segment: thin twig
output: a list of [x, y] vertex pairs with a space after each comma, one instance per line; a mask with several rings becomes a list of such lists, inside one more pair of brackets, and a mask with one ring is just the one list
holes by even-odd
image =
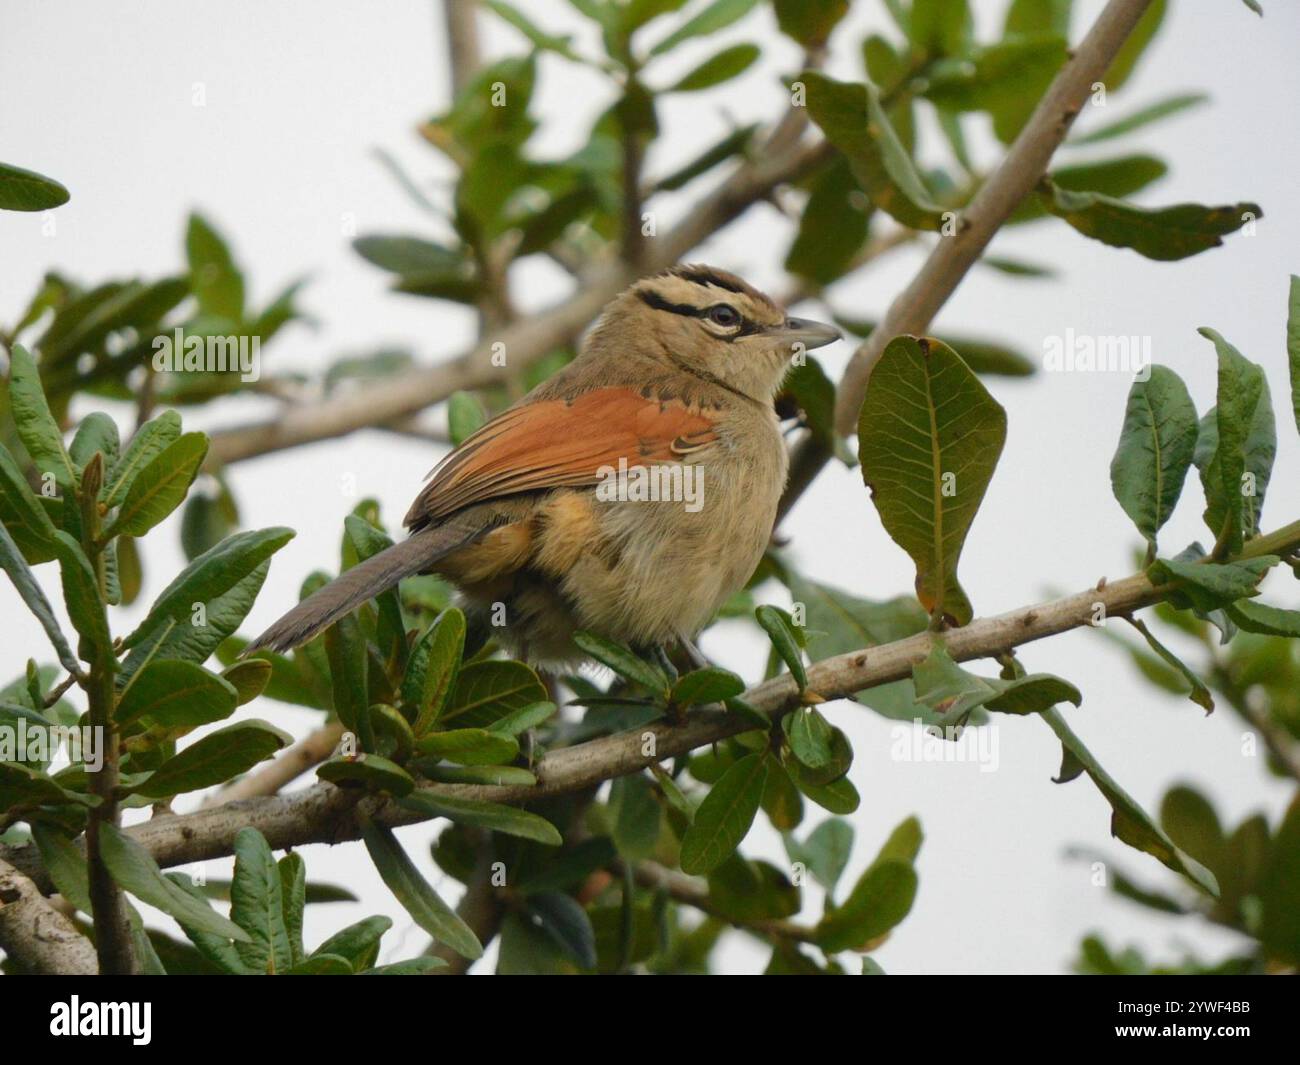
[[0, 947], [25, 971], [45, 975], [96, 975], [99, 970], [94, 944], [79, 932], [71, 920], [46, 899], [31, 880], [5, 861], [0, 860]]

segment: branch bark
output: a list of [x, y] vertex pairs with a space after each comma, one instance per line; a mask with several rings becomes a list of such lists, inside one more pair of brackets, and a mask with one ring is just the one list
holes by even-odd
[[0, 947], [27, 971], [43, 975], [96, 975], [99, 970], [94, 944], [80, 933], [69, 919], [53, 907], [31, 880], [5, 861], [0, 860]]
[[[355, 791], [321, 783], [294, 794], [238, 801], [184, 815], [160, 816], [127, 830], [164, 867], [219, 858], [232, 854], [234, 836], [243, 827], [258, 828], [274, 849], [317, 843], [336, 843], [360, 837], [359, 811], [391, 827], [427, 819], [377, 794], [357, 800]], [[681, 724], [664, 721], [547, 753], [533, 768], [538, 784], [510, 786], [424, 784], [436, 794], [516, 805], [582, 790], [753, 728], [749, 721], [720, 710], [695, 710]], [[1155, 587], [1142, 572], [1068, 596], [975, 621], [943, 634], [948, 651], [957, 662], [996, 656], [1021, 645], [1091, 624], [1098, 603], [1109, 618], [1129, 613], [1160, 601], [1173, 586]], [[809, 686], [830, 701], [910, 676], [912, 667], [928, 655], [932, 636], [926, 631], [886, 645], [864, 648], [824, 660], [808, 668]], [[754, 708], [774, 719], [800, 705], [798, 690], [787, 674], [752, 687], [743, 696]], [[1300, 546], [1299, 521], [1247, 542], [1242, 558], [1285, 552]], [[10, 862], [44, 890], [52, 888], [34, 846], [0, 847], [0, 860]]]

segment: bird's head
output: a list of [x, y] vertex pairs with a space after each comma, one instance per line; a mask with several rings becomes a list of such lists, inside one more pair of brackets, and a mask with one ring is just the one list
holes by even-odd
[[615, 302], [612, 316], [651, 352], [672, 362], [678, 369], [710, 378], [761, 402], [770, 402], [779, 389], [793, 358], [802, 352], [831, 343], [841, 335], [835, 328], [818, 322], [790, 317], [769, 297], [728, 271], [701, 265], [682, 265], [637, 282]]

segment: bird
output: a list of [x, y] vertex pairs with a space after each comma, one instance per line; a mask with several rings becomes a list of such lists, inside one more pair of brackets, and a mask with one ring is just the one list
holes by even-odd
[[[605, 306], [572, 362], [464, 439], [433, 468], [404, 519], [409, 536], [350, 569], [300, 602], [244, 649], [283, 652], [304, 643], [359, 605], [417, 573], [436, 573], [454, 584], [471, 625], [485, 625], [514, 657], [554, 670], [570, 667], [586, 658], [572, 637], [585, 630], [651, 657], [676, 644], [697, 657], [692, 640], [754, 572], [769, 542], [789, 465], [774, 401], [796, 356], [840, 339], [834, 326], [789, 316], [774, 300], [729, 271], [698, 264], [676, 266], [636, 281]], [[670, 489], [644, 499], [647, 480]], [[694, 488], [694, 503], [677, 497]]]

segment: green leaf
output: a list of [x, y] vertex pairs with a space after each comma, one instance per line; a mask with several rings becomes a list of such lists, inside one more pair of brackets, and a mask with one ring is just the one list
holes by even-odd
[[373, 753], [362, 753], [352, 757], [332, 759], [322, 764], [316, 771], [320, 779], [339, 785], [355, 784], [369, 788], [388, 792], [399, 797], [407, 795], [414, 789], [415, 781], [402, 767], [389, 759]]
[[736, 674], [724, 669], [710, 667], [682, 675], [673, 686], [670, 699], [673, 704], [680, 707], [719, 702], [741, 695], [745, 690], [744, 681]]
[[755, 616], [758, 623], [766, 632], [773, 647], [789, 670], [801, 692], [807, 688], [808, 680], [800, 647], [800, 638], [788, 615], [778, 608], [768, 605], [762, 605], [755, 609]]
[[1207, 612], [1258, 594], [1258, 585], [1269, 569], [1279, 561], [1277, 556], [1268, 555], [1226, 563], [1196, 562], [1177, 559], [1159, 560], [1147, 569], [1154, 585], [1162, 586], [1172, 581], [1179, 581], [1187, 596], [1197, 608]]
[[218, 914], [204, 902], [188, 894], [162, 875], [155, 861], [146, 849], [116, 826], [102, 823], [99, 827], [100, 853], [105, 865], [115, 881], [125, 890], [176, 919], [182, 926], [243, 943], [251, 942], [251, 937], [243, 928]]
[[1102, 142], [1133, 131], [1155, 122], [1208, 102], [1209, 96], [1203, 93], [1193, 92], [1173, 95], [1121, 118], [1107, 123], [1068, 141], [1069, 146], [1079, 146]]
[[1005, 443], [1006, 413], [954, 351], [936, 340], [903, 336], [892, 340], [873, 371], [859, 418], [859, 453], [863, 476], [887, 533], [910, 554], [917, 568], [916, 592], [925, 609], [961, 626], [973, 617], [972, 605], [957, 580], [959, 554]]
[[1300, 611], [1279, 608], [1256, 602], [1241, 601], [1231, 605], [1227, 609], [1228, 615], [1243, 631], [1267, 635], [1290, 637], [1300, 637]]
[[0, 209], [26, 212], [50, 210], [69, 201], [70, 193], [60, 182], [38, 173], [8, 164], [0, 163]]
[[1166, 0], [1155, 0], [1146, 10], [1124, 42], [1103, 78], [1107, 92], [1113, 92], [1126, 83], [1141, 56], [1162, 25], [1167, 9]]
[[287, 734], [265, 722], [251, 719], [233, 723], [202, 737], [166, 761], [143, 781], [128, 790], [151, 798], [166, 797], [222, 784], [246, 772], [259, 763], [271, 757], [291, 741]]
[[725, 28], [745, 16], [756, 4], [758, 0], [713, 0], [706, 7], [652, 47], [648, 53], [652, 56], [662, 54], [688, 39], [713, 33]]
[[[1096, 193], [1120, 199], [1133, 195], [1168, 174], [1168, 166], [1161, 159], [1145, 154], [1136, 154], [1100, 161], [1061, 167], [1052, 171], [1048, 177], [1059, 188], [1086, 193]], [[1049, 212], [1042, 197], [1032, 196], [1022, 201], [1008, 219], [1008, 225], [1017, 225], [1047, 217]]]
[[5, 446], [0, 443], [0, 523], [7, 528], [23, 558], [32, 566], [55, 558], [54, 543], [55, 527], [45, 509], [38, 501], [16, 461]]
[[791, 862], [801, 862], [828, 894], [833, 892], [838, 881], [848, 863], [854, 839], [854, 831], [850, 822], [837, 818], [830, 818], [825, 820], [814, 829], [802, 843], [787, 833], [783, 838], [786, 852]]
[[651, 857], [656, 850], [661, 832], [662, 818], [662, 807], [644, 773], [634, 773], [617, 779], [612, 784], [608, 804], [613, 815], [612, 837], [621, 855], [628, 861], [637, 861]]
[[[814, 174], [795, 238], [786, 256], [785, 269], [823, 285], [831, 283], [849, 270], [868, 233], [871, 209], [846, 159], [838, 155], [829, 165]], [[813, 363], [809, 361], [794, 371], [807, 369]]]
[[87, 866], [85, 856], [71, 837], [53, 826], [38, 821], [31, 824], [32, 837], [40, 854], [42, 864], [60, 895], [83, 913], [91, 915], [92, 909]]
[[[62, 591], [70, 620], [83, 640], [100, 655], [112, 655], [112, 640], [107, 623], [105, 603], [96, 574], [79, 543], [61, 529], [55, 535], [55, 546], [60, 568]], [[88, 657], [83, 644], [83, 657]]]
[[281, 876], [267, 841], [256, 829], [245, 827], [236, 834], [234, 842], [235, 867], [231, 888], [231, 919], [249, 934], [249, 942], [236, 942], [236, 950], [250, 971], [271, 974], [287, 972], [294, 964], [290, 934], [285, 922]]
[[412, 651], [402, 683], [402, 701], [416, 709], [413, 730], [417, 738], [427, 732], [439, 719], [456, 683], [464, 647], [466, 624], [463, 613], [457, 608], [448, 608], [420, 638]]
[[[1209, 713], [1214, 710], [1213, 696], [1200, 677], [1168, 648], [1160, 642], [1140, 618], [1128, 618], [1129, 622], [1143, 637], [1156, 656], [1184, 678], [1190, 687], [1189, 698]], [[1151, 670], [1145, 667], [1137, 655], [1133, 654], [1134, 660], [1146, 675], [1151, 676]], [[1155, 682], [1164, 686], [1160, 678], [1152, 677]]]
[[[6, 526], [0, 523], [0, 566], [9, 576], [21, 598], [42, 626], [55, 649], [61, 663], [70, 673], [81, 674], [81, 666], [69, 645], [53, 612], [52, 607]], [[51, 542], [56, 552], [60, 546], [59, 537], [67, 535], [51, 529]]]
[[315, 959], [326, 954], [346, 958], [354, 971], [359, 972], [372, 967], [378, 956], [381, 938], [392, 926], [392, 919], [379, 915], [365, 918], [346, 927], [328, 938], [310, 955]]
[[69, 456], [79, 471], [83, 469], [96, 452], [102, 453], [104, 462], [104, 477], [108, 477], [119, 455], [120, 443], [116, 422], [108, 415], [98, 410], [87, 415], [79, 425], [69, 448]]
[[1292, 274], [1290, 280], [1286, 336], [1293, 407], [1293, 411], [1297, 429], [1300, 430], [1300, 277]]
[[485, 6], [516, 29], [538, 48], [542, 50], [555, 52], [573, 61], [581, 61], [579, 56], [573, 51], [569, 43], [570, 37], [553, 35], [542, 30], [515, 7], [500, 0], [484, 0]]
[[273, 670], [272, 662], [263, 659], [254, 658], [237, 662], [223, 670], [221, 676], [236, 689], [238, 705], [244, 705], [263, 693], [270, 681]]
[[307, 885], [304, 859], [296, 852], [289, 852], [276, 864], [281, 886], [283, 919], [287, 930], [294, 964], [301, 962], [305, 955], [303, 936], [304, 913], [307, 900]]
[[969, 673], [951, 658], [942, 640], [935, 637], [927, 658], [912, 668], [917, 700], [954, 720], [963, 718], [977, 707], [999, 712], [1021, 715], [1040, 713], [1065, 700], [1080, 706], [1083, 697], [1074, 685], [1052, 674], [1023, 674], [1013, 679], [988, 678]]
[[712, 87], [738, 76], [751, 66], [760, 57], [760, 49], [754, 44], [744, 43], [725, 48], [694, 68], [667, 89], [671, 92], [692, 92]]
[[145, 423], [132, 437], [126, 450], [115, 465], [100, 494], [102, 503], [111, 508], [121, 505], [135, 479], [150, 463], [180, 436], [181, 419], [177, 412], [169, 410]]
[[134, 676], [114, 711], [114, 719], [120, 727], [147, 716], [156, 724], [168, 727], [194, 727], [224, 719], [234, 712], [238, 702], [238, 692], [230, 682], [193, 662], [155, 658]]
[[1167, 521], [1177, 502], [1195, 450], [1198, 423], [1195, 408], [1184, 384], [1177, 374], [1163, 366], [1152, 365], [1146, 380], [1136, 380], [1130, 391], [1118, 447], [1111, 464], [1111, 484], [1116, 499], [1154, 549], [1158, 531]]
[[164, 519], [183, 501], [207, 453], [209, 440], [205, 434], [195, 432], [182, 435], [153, 459], [131, 483], [117, 516], [102, 537], [106, 540], [120, 534], [142, 536]]
[[1235, 232], [1248, 222], [1263, 217], [1258, 205], [1247, 202], [1216, 207], [1189, 203], [1160, 208], [1143, 208], [1100, 193], [1064, 189], [1049, 182], [1041, 195], [1049, 212], [1060, 217], [1081, 233], [1114, 247], [1129, 248], [1148, 258], [1160, 261], [1179, 260], [1221, 245], [1223, 235]]
[[908, 29], [908, 36], [913, 45], [924, 55], [933, 56], [965, 53], [968, 49], [972, 33], [972, 20], [967, 0], [913, 0]]
[[535, 927], [544, 933], [583, 970], [594, 970], [597, 965], [597, 957], [595, 933], [586, 911], [578, 901], [570, 896], [559, 892], [541, 892], [528, 895], [524, 903], [526, 913]]
[[1259, 936], [1270, 956], [1283, 959], [1294, 965], [1300, 962], [1300, 908], [1296, 907], [1294, 899], [1295, 884], [1300, 877], [1300, 805], [1293, 802], [1288, 809], [1270, 845], [1268, 858], [1258, 885], [1258, 895], [1263, 909]]
[[835, 27], [849, 11], [849, 0], [773, 0], [778, 24], [781, 31], [807, 48], [815, 48], [824, 45]]
[[640, 686], [655, 696], [668, 694], [668, 682], [661, 670], [645, 661], [621, 645], [589, 632], [578, 631], [573, 636], [574, 643], [589, 656], [624, 678]]
[[190, 215], [186, 236], [186, 252], [189, 266], [191, 287], [203, 313], [223, 318], [235, 323], [242, 323], [244, 308], [244, 281], [232, 258], [229, 248], [218, 232], [198, 212]]
[[547, 701], [540, 701], [507, 714], [490, 725], [489, 731], [517, 736], [540, 726], [556, 714], [557, 708], [554, 703]]
[[1185, 877], [1206, 894], [1217, 897], [1218, 885], [1213, 874], [1201, 864], [1180, 850], [1142, 809], [1103, 768], [1055, 710], [1050, 710], [1040, 715], [1061, 741], [1064, 754], [1071, 767], [1070, 773], [1062, 773], [1063, 780], [1085, 771], [1112, 807], [1111, 831], [1114, 836], [1130, 846], [1152, 855], [1169, 868]]
[[558, 830], [548, 821], [536, 814], [503, 804], [441, 795], [423, 788], [405, 796], [398, 805], [432, 817], [444, 817], [454, 822], [535, 841], [550, 846], [561, 846], [563, 840]]
[[832, 758], [832, 728], [821, 713], [813, 707], [801, 707], [782, 718], [782, 726], [794, 755], [805, 767], [812, 769], [822, 768], [829, 764]]
[[205, 603], [211, 607], [219, 596], [231, 590], [295, 535], [292, 529], [279, 527], [235, 533], [190, 563], [163, 591], [153, 603], [144, 621], [123, 640], [123, 646], [129, 649], [167, 620], [180, 622], [191, 613], [194, 604]]
[[694, 874], [706, 873], [719, 866], [734, 852], [748, 832], [760, 805], [768, 770], [766, 754], [756, 753], [741, 758], [731, 766], [713, 786], [696, 812], [695, 818], [682, 840], [680, 866], [684, 872]]
[[912, 228], [938, 231], [944, 222], [944, 209], [934, 202], [911, 158], [889, 121], [873, 85], [837, 82], [815, 71], [806, 71], [798, 78], [806, 87], [809, 114], [836, 148], [849, 160], [853, 173], [873, 204], [901, 223]]
[[356, 975], [392, 975], [396, 976], [413, 975], [427, 975], [437, 970], [447, 968], [447, 963], [444, 959], [435, 957], [418, 957], [385, 965], [367, 968]]
[[373, 741], [368, 722], [368, 651], [367, 644], [356, 616], [349, 614], [341, 618], [324, 633], [324, 644], [328, 660], [334, 709], [344, 727], [351, 732], [360, 732], [363, 745], [368, 749], [373, 749]]
[[76, 470], [64, 446], [60, 427], [51, 412], [42, 387], [39, 369], [33, 357], [22, 344], [14, 344], [10, 353], [9, 403], [15, 429], [40, 476], [51, 475], [64, 496], [72, 495], [78, 483]]
[[482, 956], [483, 949], [474, 933], [456, 913], [441, 900], [417, 870], [390, 830], [361, 815], [361, 830], [366, 847], [384, 883], [422, 929], [467, 959], [473, 960]]
[[488, 417], [482, 403], [474, 392], [458, 391], [452, 394], [448, 402], [449, 435], [454, 446], [458, 446], [474, 432], [486, 424]]
[[917, 890], [917, 875], [910, 863], [894, 860], [888, 860], [871, 865], [864, 873], [843, 904], [823, 918], [816, 927], [817, 943], [826, 951], [863, 950], [902, 921], [911, 910]]
[[852, 782], [845, 775], [828, 784], [820, 784], [805, 778], [803, 769], [797, 761], [786, 767], [800, 792], [827, 811], [837, 815], [847, 815], [856, 811], [860, 803], [860, 796]]
[[1274, 446], [1268, 446], [1272, 435], [1271, 408], [1266, 414], [1266, 424], [1257, 426], [1259, 405], [1269, 406], [1263, 369], [1247, 360], [1216, 331], [1203, 327], [1198, 331], [1215, 345], [1218, 362], [1217, 392], [1212, 433], [1203, 422], [1203, 440], [1198, 441], [1197, 460], [1207, 500], [1205, 521], [1228, 555], [1240, 552], [1245, 536], [1257, 532], [1251, 520], [1257, 515], [1257, 501], [1245, 495], [1249, 482], [1258, 497], [1260, 474], [1266, 488]]
[[739, 854], [735, 854], [708, 875], [709, 903], [713, 912], [731, 921], [750, 923], [788, 918], [799, 912], [800, 905], [800, 891], [783, 872], [768, 862], [747, 860]]
[[9, 811], [15, 807], [32, 808], [46, 805], [55, 806], [73, 803], [88, 807], [98, 804], [97, 798], [63, 788], [58, 782], [45, 774], [22, 763], [0, 762], [0, 811]]
[[514, 736], [478, 728], [463, 728], [429, 733], [417, 739], [416, 747], [421, 753], [449, 760], [462, 765], [498, 765], [510, 762], [519, 755], [519, 744]]
[[482, 661], [466, 666], [460, 670], [439, 721], [445, 723], [455, 720], [458, 728], [487, 726], [511, 712], [548, 699], [549, 693], [534, 671], [523, 663], [512, 661]]

